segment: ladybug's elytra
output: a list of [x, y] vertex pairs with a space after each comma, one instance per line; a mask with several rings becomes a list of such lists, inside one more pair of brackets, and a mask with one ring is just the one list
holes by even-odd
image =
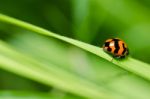
[[118, 58], [124, 58], [129, 54], [129, 50], [127, 46], [124, 41], [118, 38], [113, 38], [111, 39], [107, 39], [104, 44], [103, 46], [103, 50], [108, 53], [112, 55], [113, 57]]

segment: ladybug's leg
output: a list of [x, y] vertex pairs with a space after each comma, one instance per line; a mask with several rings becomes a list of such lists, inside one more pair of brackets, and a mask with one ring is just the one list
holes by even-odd
[[114, 57], [110, 60], [112, 62], [114, 59], [115, 58], [119, 57], [115, 55], [116, 56], [112, 56]]
[[124, 56], [119, 57], [122, 59], [126, 57]]
[[115, 55], [112, 57], [119, 59], [120, 57], [121, 56]]
[[112, 56], [116, 59], [120, 59], [125, 58], [125, 56], [121, 56], [115, 55], [116, 56]]

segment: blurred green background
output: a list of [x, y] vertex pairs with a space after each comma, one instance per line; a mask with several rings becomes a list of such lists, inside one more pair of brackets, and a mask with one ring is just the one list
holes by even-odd
[[[150, 1], [148, 0], [84, 0], [0, 0], [0, 13], [2, 13], [16, 18], [30, 23], [44, 28], [61, 35], [75, 39], [97, 46], [101, 47], [104, 41], [109, 38], [118, 37], [124, 40], [127, 44], [129, 48], [131, 56], [144, 62], [150, 63]], [[102, 79], [106, 77], [118, 74], [119, 73], [114, 70], [118, 69], [122, 72], [120, 68], [116, 67], [102, 67], [102, 70], [98, 69], [99, 63], [98, 64], [99, 58], [73, 46], [52, 38], [39, 35], [23, 29], [13, 26], [1, 23], [0, 24], [0, 37], [5, 41], [22, 53], [30, 55], [40, 61], [44, 61], [46, 63], [50, 62], [56, 65], [61, 66], [67, 70], [75, 73], [83, 77], [88, 78], [97, 82]], [[18, 90], [48, 92], [50, 91], [59, 94], [61, 98], [62, 93], [69, 94], [71, 93], [57, 91], [55, 88], [44, 85], [31, 80], [27, 79], [6, 71], [0, 69], [0, 90]], [[104, 77], [100, 75], [96, 77], [94, 76], [101, 72], [106, 76]], [[91, 66], [95, 66], [93, 71]]]

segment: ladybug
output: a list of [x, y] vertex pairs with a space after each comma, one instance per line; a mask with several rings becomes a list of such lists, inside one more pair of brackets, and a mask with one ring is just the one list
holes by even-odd
[[122, 40], [118, 38], [113, 38], [111, 39], [107, 39], [104, 44], [103, 46], [103, 50], [108, 53], [110, 54], [115, 58], [121, 59], [126, 57], [129, 53], [129, 50], [125, 42]]

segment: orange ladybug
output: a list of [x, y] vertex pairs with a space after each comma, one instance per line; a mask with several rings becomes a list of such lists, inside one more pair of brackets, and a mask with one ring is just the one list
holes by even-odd
[[125, 42], [122, 40], [118, 38], [113, 38], [111, 39], [107, 39], [104, 44], [103, 46], [103, 50], [108, 53], [112, 55], [113, 57], [118, 58], [124, 58], [129, 54], [129, 50]]

